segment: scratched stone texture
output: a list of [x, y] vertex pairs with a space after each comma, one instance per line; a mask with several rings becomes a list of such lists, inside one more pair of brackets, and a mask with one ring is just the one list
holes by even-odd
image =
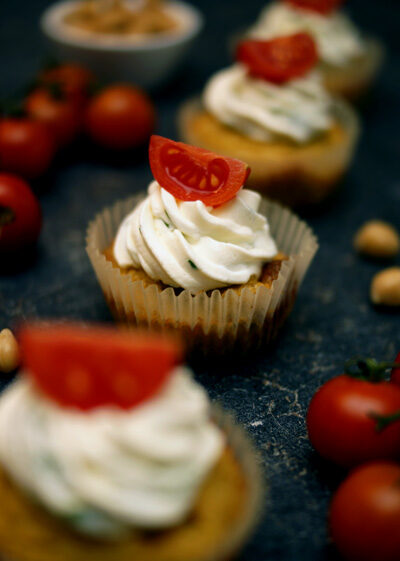
[[[307, 218], [320, 238], [321, 247], [301, 291], [296, 307], [275, 347], [267, 353], [233, 362], [193, 364], [196, 375], [214, 398], [233, 411], [255, 440], [269, 484], [266, 513], [258, 531], [241, 557], [241, 561], [337, 561], [338, 557], [327, 541], [326, 516], [329, 499], [342, 474], [317, 458], [307, 440], [304, 418], [311, 395], [323, 381], [340, 372], [345, 358], [362, 353], [390, 360], [400, 347], [399, 315], [375, 310], [368, 303], [369, 281], [380, 265], [362, 260], [353, 253], [351, 243], [354, 231], [365, 219], [379, 217], [400, 226], [400, 119], [400, 44], [399, 40], [400, 4], [394, 0], [350, 0], [348, 9], [363, 28], [384, 38], [388, 48], [388, 57], [382, 74], [373, 94], [362, 107], [363, 135], [354, 165], [337, 196], [326, 209]], [[111, 321], [84, 250], [85, 229], [88, 221], [96, 212], [117, 199], [144, 189], [151, 176], [144, 156], [113, 158], [81, 143], [58, 161], [51, 174], [34, 186], [40, 191], [44, 214], [44, 229], [37, 255], [28, 266], [15, 267], [12, 274], [2, 270], [0, 276], [0, 327], [7, 326], [27, 317], [61, 317]], [[206, 29], [199, 40], [188, 67], [170, 87], [154, 97], [159, 110], [158, 133], [174, 137], [176, 109], [185, 98], [199, 91], [209, 75], [229, 62], [227, 38], [254, 21], [264, 1], [196, 0], [207, 19]], [[0, 4], [0, 96], [20, 87], [39, 66], [46, 54], [37, 25], [39, 15], [48, 4], [49, 0], [2, 0]]]

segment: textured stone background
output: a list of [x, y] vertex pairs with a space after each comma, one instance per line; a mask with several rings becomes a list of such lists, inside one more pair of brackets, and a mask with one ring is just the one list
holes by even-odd
[[[354, 231], [366, 218], [379, 217], [399, 225], [400, 191], [400, 105], [400, 43], [399, 38], [400, 4], [395, 0], [350, 0], [348, 8], [361, 26], [384, 38], [390, 50], [383, 73], [372, 97], [362, 109], [363, 135], [355, 163], [335, 200], [322, 212], [308, 218], [320, 238], [321, 248], [303, 287], [296, 307], [275, 349], [258, 357], [249, 356], [243, 363], [194, 365], [195, 372], [214, 398], [233, 410], [254, 438], [262, 453], [262, 461], [270, 483], [270, 493], [266, 515], [258, 532], [241, 557], [242, 561], [322, 561], [339, 559], [327, 542], [325, 519], [330, 494], [340, 479], [340, 473], [320, 461], [312, 452], [307, 440], [304, 417], [309, 400], [321, 382], [340, 372], [344, 360], [355, 354], [365, 353], [390, 360], [399, 348], [399, 315], [375, 311], [368, 302], [369, 281], [380, 266], [360, 260], [352, 251], [351, 242]], [[0, 327], [28, 317], [67, 317], [110, 321], [110, 317], [84, 251], [86, 222], [98, 211], [115, 200], [145, 188], [150, 178], [145, 157], [113, 159], [83, 144], [62, 158], [48, 177], [36, 186], [41, 192], [45, 223], [38, 253], [32, 263], [11, 274], [0, 273]], [[160, 114], [158, 131], [165, 136], [174, 136], [175, 112], [182, 100], [200, 90], [210, 73], [229, 63], [227, 37], [254, 21], [264, 0], [193, 0], [207, 16], [207, 25], [187, 69], [174, 84], [155, 98]], [[48, 4], [49, 0], [0, 0], [0, 96], [22, 85], [40, 64], [45, 54], [37, 24], [39, 15]]]

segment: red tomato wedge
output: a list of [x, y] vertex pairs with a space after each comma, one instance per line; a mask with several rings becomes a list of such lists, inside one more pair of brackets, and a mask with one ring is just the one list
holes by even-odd
[[284, 0], [288, 3], [296, 7], [312, 11], [323, 15], [327, 15], [331, 13], [337, 9], [342, 3], [343, 5], [344, 0]]
[[113, 406], [123, 409], [129, 409], [147, 400], [159, 391], [168, 378], [174, 366], [181, 361], [182, 355], [180, 345], [173, 339], [141, 332], [130, 333], [97, 326], [88, 328], [73, 324], [39, 324], [23, 326], [19, 335], [23, 367], [43, 393], [62, 406], [76, 408], [84, 411], [103, 406]]
[[236, 57], [238, 61], [243, 63], [248, 68], [250, 75], [269, 81], [273, 83], [280, 84], [305, 75], [314, 67], [318, 60], [317, 48], [314, 41], [310, 35], [306, 33], [297, 33], [292, 35], [277, 38], [270, 40], [246, 40], [240, 43], [238, 47]]
[[219, 206], [233, 198], [246, 181], [250, 172], [249, 166], [242, 161], [218, 155], [200, 148], [173, 141], [153, 134], [150, 141], [149, 154], [150, 166], [154, 177], [161, 186], [178, 199], [184, 201], [200, 200], [205, 204], [211, 206]]

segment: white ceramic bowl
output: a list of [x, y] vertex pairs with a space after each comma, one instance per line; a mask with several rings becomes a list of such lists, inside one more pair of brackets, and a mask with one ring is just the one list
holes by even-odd
[[[145, 88], [152, 89], [164, 84], [170, 79], [183, 62], [194, 40], [203, 27], [203, 17], [197, 9], [183, 2], [172, 0], [166, 4], [168, 10], [180, 23], [181, 29], [173, 34], [161, 36], [134, 36], [128, 37], [98, 35], [88, 32], [81, 32], [64, 23], [64, 18], [77, 4], [78, 0], [65, 0], [56, 3], [47, 9], [41, 17], [40, 25], [51, 46], [51, 51], [58, 60], [80, 63], [93, 71], [100, 79], [108, 82], [115, 81], [130, 82]], [[141, 0], [127, 0], [134, 6]]]

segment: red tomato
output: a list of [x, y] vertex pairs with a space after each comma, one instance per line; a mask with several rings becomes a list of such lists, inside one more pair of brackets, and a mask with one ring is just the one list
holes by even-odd
[[333, 498], [330, 513], [330, 524], [332, 537], [337, 547], [344, 557], [350, 561], [399, 561], [400, 557], [400, 464], [388, 462], [374, 462], [360, 467], [353, 471], [341, 485]]
[[266, 80], [273, 83], [280, 84], [305, 75], [314, 67], [318, 60], [318, 56], [316, 46], [311, 36], [306, 33], [299, 33], [278, 38], [270, 40], [246, 40], [240, 43], [238, 47], [236, 56], [237, 60], [245, 64], [252, 76]]
[[329, 381], [320, 388], [314, 396], [310, 404], [307, 417], [308, 434], [311, 442], [315, 449], [324, 457], [340, 465], [348, 467], [354, 466], [369, 460], [380, 459], [395, 459], [400, 457], [400, 420], [393, 422], [381, 431], [377, 431], [377, 421], [372, 417], [375, 415], [387, 417], [400, 412], [400, 389], [392, 384], [384, 381], [375, 383], [358, 379], [345, 375], [341, 375]]
[[181, 350], [175, 340], [146, 333], [125, 333], [105, 327], [85, 327], [72, 324], [66, 325], [36, 324], [22, 328], [20, 338], [23, 365], [43, 393], [62, 405], [87, 410], [102, 406], [116, 406], [123, 409], [128, 409], [152, 397], [163, 385], [169, 376], [173, 368], [181, 360]]
[[145, 93], [134, 87], [122, 84], [108, 87], [93, 98], [88, 105], [86, 117], [86, 127], [89, 134], [95, 142], [107, 148], [118, 150], [133, 148], [143, 144], [147, 141], [154, 129], [155, 123], [155, 111], [152, 103]]
[[150, 166], [154, 176], [160, 185], [178, 199], [186, 201], [200, 200], [204, 203], [211, 206], [218, 206], [232, 199], [241, 187], [245, 184], [250, 172], [249, 166], [241, 161], [217, 155], [208, 151], [164, 138], [159, 136], [153, 135], [150, 142], [149, 152]]
[[49, 90], [43, 88], [34, 90], [28, 97], [25, 104], [26, 111], [30, 118], [41, 122], [47, 126], [51, 132], [56, 142], [57, 146], [63, 146], [71, 142], [77, 136], [82, 124], [82, 112], [79, 105], [65, 98], [53, 95]]
[[4, 171], [16, 173], [30, 179], [38, 177], [44, 173], [50, 166], [54, 153], [54, 141], [46, 126], [41, 123], [26, 119], [7, 118], [0, 121], [0, 169]]
[[323, 15], [328, 15], [334, 11], [342, 4], [344, 0], [284, 0], [288, 3], [296, 7], [311, 11], [316, 12]]
[[70, 63], [68, 63], [43, 71], [39, 77], [38, 82], [41, 85], [46, 87], [51, 86], [58, 86], [67, 99], [80, 104], [85, 102], [89, 96], [90, 90], [95, 81], [94, 77], [90, 71], [78, 65]]
[[37, 199], [26, 182], [18, 177], [13, 175], [5, 174], [0, 174], [0, 252], [6, 252], [17, 251], [21, 249], [34, 244], [37, 240], [41, 231], [42, 219], [40, 206]]
[[[400, 366], [398, 367], [399, 368], [393, 368], [391, 376], [391, 382], [396, 384], [400, 386]], [[395, 362], [399, 364], [400, 365], [400, 356], [400, 352], [397, 357]]]

